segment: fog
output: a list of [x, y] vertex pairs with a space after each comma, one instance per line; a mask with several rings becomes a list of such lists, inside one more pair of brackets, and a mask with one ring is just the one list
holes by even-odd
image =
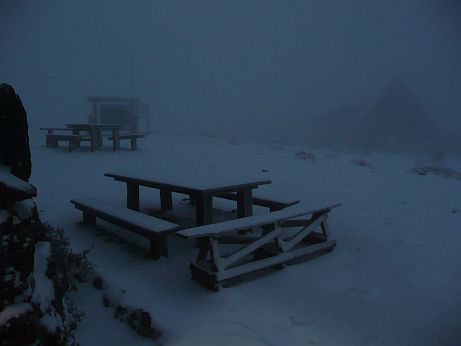
[[[346, 116], [353, 116], [357, 108], [365, 117], [396, 81], [411, 94], [420, 109], [440, 128], [459, 133], [461, 128], [461, 39], [461, 3], [457, 1], [430, 0], [406, 1], [397, 0], [237, 1], [118, 1], [84, 0], [76, 2], [61, 0], [47, 1], [1, 0], [0, 5], [0, 81], [10, 83], [21, 96], [29, 115], [30, 128], [45, 126], [60, 126], [69, 121], [85, 121], [90, 110], [86, 96], [137, 96], [150, 104], [152, 130], [166, 132], [202, 132], [260, 140], [309, 142], [309, 136], [323, 120], [340, 130]], [[332, 114], [340, 115], [344, 120], [337, 123]], [[401, 114], [392, 114], [396, 122]], [[322, 129], [328, 137], [328, 127]]]

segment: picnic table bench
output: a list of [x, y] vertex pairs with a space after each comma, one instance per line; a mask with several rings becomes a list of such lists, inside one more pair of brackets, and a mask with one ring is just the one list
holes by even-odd
[[[270, 211], [275, 211], [279, 210], [284, 209], [293, 205], [299, 203], [299, 200], [293, 200], [289, 199], [283, 200], [279, 198], [278, 199], [262, 196], [259, 192], [257, 197], [253, 193], [252, 200], [252, 204], [269, 208]], [[232, 192], [228, 192], [226, 193], [222, 193], [215, 196], [224, 199], [237, 201], [237, 194]]]
[[46, 145], [49, 147], [58, 147], [58, 143], [61, 141], [68, 142], [68, 150], [69, 152], [73, 151], [73, 149], [80, 147], [80, 145], [81, 141], [90, 140], [80, 135], [64, 134], [47, 134], [46, 137]]
[[76, 148], [80, 147], [80, 143], [83, 141], [88, 141], [91, 139], [87, 136], [76, 135], [75, 133], [67, 134], [69, 133], [55, 133], [58, 132], [72, 132], [72, 129], [67, 128], [47, 127], [43, 127], [39, 129], [47, 131], [47, 133], [45, 136], [45, 145], [48, 147], [58, 147], [59, 142], [63, 141], [68, 143], [68, 150], [69, 152]]
[[41, 127], [40, 130], [44, 130], [47, 131], [48, 134], [53, 134], [55, 130], [56, 131], [72, 131], [72, 129], [66, 128], [49, 127]]
[[[327, 223], [328, 212], [341, 204], [336, 204], [325, 208], [311, 209], [303, 205], [292, 206], [286, 209], [259, 215], [181, 230], [175, 234], [186, 239], [196, 239], [199, 246], [197, 258], [190, 266], [192, 278], [208, 288], [219, 290], [223, 283], [252, 272], [271, 267], [279, 267], [292, 261], [333, 249], [336, 245], [335, 241], [331, 240]], [[220, 254], [222, 244], [244, 244], [241, 248], [229, 254]], [[253, 234], [238, 235], [239, 231], [253, 229]]]
[[[134, 133], [128, 133], [122, 134], [122, 133], [118, 136], [118, 140], [124, 140], [129, 139], [131, 142], [131, 150], [136, 150], [137, 148], [137, 139], [146, 137], [145, 136], [145, 134], [141, 133], [136, 133], [132, 132]], [[114, 140], [114, 138], [113, 136], [109, 136], [108, 139], [110, 140]]]
[[83, 224], [96, 224], [96, 217], [103, 220], [126, 229], [127, 230], [149, 239], [150, 253], [154, 259], [159, 259], [160, 256], [168, 256], [168, 249], [167, 238], [168, 234], [178, 231], [179, 225], [160, 219], [135, 211], [103, 201], [93, 198], [82, 198], [70, 200], [75, 207], [83, 212]]

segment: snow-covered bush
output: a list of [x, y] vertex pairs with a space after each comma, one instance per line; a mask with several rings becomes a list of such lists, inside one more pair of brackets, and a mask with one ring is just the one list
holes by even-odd
[[33, 267], [25, 281], [17, 280], [23, 285], [17, 285], [18, 289], [17, 294], [13, 301], [6, 302], [4, 309], [0, 313], [0, 339], [4, 345], [28, 344], [47, 345], [71, 345], [76, 344], [73, 334], [82, 313], [75, 308], [68, 294], [73, 290], [77, 290], [78, 283], [85, 281], [92, 270], [91, 265], [87, 259], [87, 251], [76, 254], [69, 249], [69, 241], [65, 238], [61, 229], [57, 229], [47, 224], [37, 223], [27, 232], [34, 237], [30, 242], [35, 245], [33, 256]]

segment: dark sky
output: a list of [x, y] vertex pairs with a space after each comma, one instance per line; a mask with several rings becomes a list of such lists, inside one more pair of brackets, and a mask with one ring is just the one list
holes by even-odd
[[388, 84], [397, 79], [409, 86], [431, 115], [445, 128], [461, 127], [461, 6], [459, 1], [427, 0], [383, 0], [197, 1], [111, 1], [92, 0], [70, 1], [0, 0], [0, 80], [12, 84], [20, 94], [29, 112], [31, 126], [63, 125], [67, 121], [84, 121], [90, 109], [85, 99], [89, 95], [114, 96], [139, 96], [150, 103], [152, 122], [160, 131], [211, 131], [221, 134], [245, 134], [256, 133], [260, 136], [284, 122], [295, 124], [298, 119], [321, 115], [334, 109], [350, 105], [370, 105]]

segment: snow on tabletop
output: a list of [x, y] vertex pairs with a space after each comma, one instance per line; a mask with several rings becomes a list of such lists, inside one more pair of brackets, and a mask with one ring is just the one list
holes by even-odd
[[144, 180], [186, 188], [201, 190], [212, 190], [231, 186], [249, 184], [260, 183], [265, 184], [270, 183], [267, 178], [264, 177], [260, 174], [252, 173], [233, 172], [229, 175], [219, 174], [214, 174], [210, 171], [203, 174], [201, 168], [196, 171], [192, 169], [185, 170], [173, 170], [166, 174], [157, 171], [145, 173], [145, 172], [141, 173], [135, 170], [110, 171], [106, 174], [110, 174], [129, 177], [136, 179]]

